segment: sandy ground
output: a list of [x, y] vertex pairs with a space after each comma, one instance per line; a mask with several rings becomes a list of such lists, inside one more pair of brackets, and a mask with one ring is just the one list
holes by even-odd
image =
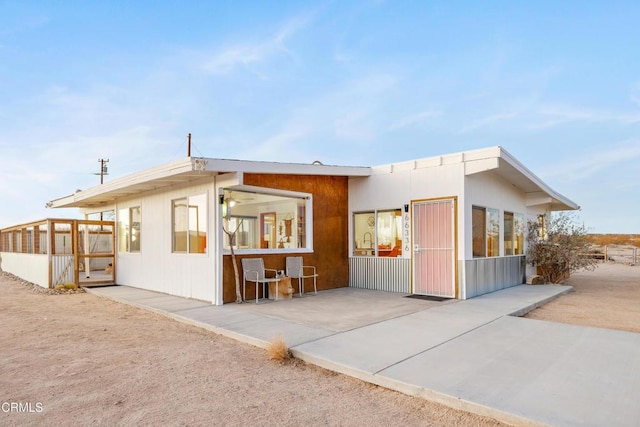
[[[501, 425], [495, 421], [408, 396], [296, 361], [282, 364], [269, 360], [265, 351], [162, 316], [85, 293], [58, 295], [35, 293], [27, 286], [5, 276], [0, 277], [0, 425], [296, 425], [401, 425], [472, 426]], [[9, 412], [11, 403], [19, 403], [32, 412], [23, 413]]]
[[[34, 293], [32, 288], [6, 276], [0, 276], [0, 425], [330, 425], [405, 425], [468, 426], [501, 425], [495, 421], [394, 392], [296, 361], [280, 364], [269, 360], [265, 351], [143, 310], [84, 293], [57, 295]], [[591, 272], [576, 272], [566, 283], [575, 286], [575, 291], [536, 310], [527, 316], [531, 318], [640, 332], [640, 267], [608, 263]], [[11, 403], [19, 403], [31, 413], [8, 412]]]
[[635, 332], [640, 332], [640, 266], [633, 266], [616, 263], [599, 263], [595, 271], [588, 271], [576, 272], [564, 283], [574, 287], [574, 292], [559, 298], [529, 313], [524, 317], [551, 321]]

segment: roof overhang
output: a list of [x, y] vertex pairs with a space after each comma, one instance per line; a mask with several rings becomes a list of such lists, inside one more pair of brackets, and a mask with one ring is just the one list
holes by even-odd
[[128, 175], [85, 190], [78, 190], [74, 194], [47, 202], [47, 207], [56, 208], [92, 208], [112, 204], [118, 199], [172, 186], [184, 184], [205, 178], [228, 173], [251, 173], [344, 176], [350, 177], [367, 176], [371, 175], [371, 168], [367, 167], [337, 166], [317, 164], [309, 164], [265, 162], [189, 157]]
[[579, 210], [579, 205], [551, 188], [502, 147], [498, 146], [486, 149], [467, 152], [463, 154], [465, 170], [465, 175], [471, 175], [481, 173], [490, 172], [506, 180], [526, 194], [526, 204], [531, 207], [544, 205], [549, 206], [552, 211], [569, 210]]

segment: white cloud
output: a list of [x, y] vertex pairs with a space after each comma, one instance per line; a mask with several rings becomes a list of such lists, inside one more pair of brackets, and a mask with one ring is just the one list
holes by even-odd
[[640, 81], [634, 83], [631, 87], [630, 92], [630, 100], [637, 105], [640, 106]]
[[460, 129], [459, 133], [464, 133], [484, 127], [491, 126], [496, 123], [510, 120], [519, 115], [515, 112], [509, 112], [507, 113], [502, 113], [496, 114], [489, 116], [483, 118], [472, 122]]
[[438, 111], [431, 110], [427, 110], [419, 113], [414, 114], [401, 118], [397, 120], [389, 126], [389, 130], [395, 130], [403, 128], [410, 126], [418, 125], [426, 121], [431, 118], [439, 116], [441, 113]]
[[543, 117], [548, 117], [547, 120], [537, 123], [531, 126], [532, 129], [542, 129], [551, 127], [566, 123], [575, 122], [588, 122], [592, 123], [611, 122], [620, 122], [626, 124], [640, 123], [640, 113], [626, 113], [602, 111], [562, 106], [549, 106], [539, 109], [538, 114]]
[[272, 161], [305, 161], [299, 156], [303, 155], [298, 147], [304, 140], [308, 134], [308, 130], [304, 124], [295, 124], [291, 123], [285, 126], [283, 130], [273, 135], [269, 136], [257, 145], [251, 144], [250, 154], [244, 150], [236, 157], [249, 160]]
[[373, 139], [374, 133], [370, 121], [370, 114], [366, 111], [350, 111], [334, 120], [334, 132], [337, 137], [342, 139], [356, 141], [365, 141]]
[[[308, 19], [297, 18], [289, 21], [265, 41], [254, 43], [247, 43], [230, 46], [215, 55], [203, 65], [204, 70], [215, 74], [225, 74], [229, 73], [239, 66], [246, 67], [262, 62], [266, 61], [272, 56], [283, 53], [290, 56], [293, 56], [292, 52], [287, 48], [285, 42], [308, 24]], [[257, 73], [253, 68], [252, 72]]]
[[[560, 164], [555, 164], [542, 171], [541, 175], [546, 178], [551, 177], [556, 177], [565, 180], [584, 180], [593, 178], [603, 171], [608, 170], [613, 171], [618, 175], [623, 168], [622, 165], [626, 163], [633, 162], [633, 170], [635, 170], [635, 165], [640, 158], [640, 140], [636, 140], [627, 141], [614, 147], [602, 147], [602, 149], [595, 151], [591, 151], [582, 155], [576, 155], [569, 159], [564, 158]], [[634, 176], [630, 175], [622, 178], [625, 180], [634, 180]], [[621, 185], [625, 181], [620, 181]]]

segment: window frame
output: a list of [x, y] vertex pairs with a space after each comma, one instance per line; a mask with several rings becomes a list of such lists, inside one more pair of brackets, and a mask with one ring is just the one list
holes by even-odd
[[[524, 255], [524, 237], [525, 233], [524, 226], [524, 221], [525, 215], [517, 212], [508, 211], [504, 211], [503, 215], [504, 233], [503, 241], [504, 247], [504, 256], [520, 256]], [[511, 238], [507, 241], [507, 215], [511, 216]], [[507, 242], [511, 247], [508, 254], [507, 252]]]
[[[500, 257], [501, 245], [500, 233], [501, 234], [500, 209], [477, 205], [472, 205], [471, 225], [472, 231], [471, 237], [472, 241], [472, 255], [473, 259], [484, 258]], [[476, 251], [479, 247], [476, 241], [479, 237], [478, 229], [482, 229], [482, 253]], [[476, 212], [482, 212], [483, 221], [480, 223], [476, 223]]]
[[[386, 258], [391, 255], [380, 255], [381, 251], [392, 251], [395, 246], [399, 247], [399, 253], [393, 257], [402, 257], [402, 208], [389, 208], [387, 209], [379, 209], [358, 211], [352, 212], [353, 233], [351, 237], [352, 256], [371, 257], [379, 257]], [[389, 224], [390, 228], [396, 227], [395, 234], [395, 242], [385, 243], [381, 243], [381, 215], [393, 213], [397, 214], [392, 216], [394, 221], [400, 224]], [[367, 226], [369, 231], [363, 232], [361, 240], [358, 235], [359, 229], [357, 215], [366, 215]], [[366, 238], [366, 234], [370, 234], [370, 247], [365, 246]], [[390, 247], [380, 247], [388, 245]]]
[[[120, 253], [141, 253], [141, 226], [142, 220], [141, 205], [136, 205], [125, 208], [117, 209], [118, 217], [117, 225], [118, 251]], [[133, 211], [138, 210], [137, 232], [137, 236], [134, 240], [133, 225]], [[138, 241], [134, 246], [132, 241]], [[123, 230], [123, 225], [127, 227]]]
[[[171, 252], [174, 254], [200, 255], [207, 255], [209, 251], [208, 211], [209, 201], [207, 191], [202, 193], [194, 194], [177, 198], [171, 200]], [[176, 247], [177, 240], [176, 235], [176, 212], [177, 202], [183, 202], [186, 209], [183, 219], [185, 228], [185, 232], [184, 249], [177, 250]], [[197, 238], [202, 237], [202, 250], [193, 250], [194, 242], [192, 242], [191, 229], [192, 224], [191, 213], [189, 210], [192, 207], [197, 208], [195, 213], [196, 233], [196, 239], [195, 246], [200, 247]], [[200, 207], [204, 207], [204, 213], [200, 212]], [[204, 200], [196, 200], [202, 198]], [[203, 232], [201, 237], [201, 231]]]
[[[233, 206], [227, 206], [226, 198], [228, 194], [239, 193], [250, 193], [267, 196], [272, 196], [293, 199], [298, 203], [303, 202], [302, 213], [300, 210], [301, 206], [297, 206], [294, 219], [300, 223], [293, 222], [292, 226], [298, 234], [298, 238], [304, 242], [304, 247], [289, 247], [279, 248], [277, 244], [275, 248], [240, 248], [235, 244], [234, 253], [240, 255], [276, 254], [297, 253], [313, 253], [313, 194], [307, 193], [269, 188], [244, 185], [219, 189], [219, 203], [220, 227], [226, 227], [227, 212], [230, 208], [229, 217], [236, 219], [249, 219], [255, 221], [253, 226], [258, 234], [261, 229], [260, 214], [267, 211], [261, 211], [256, 214], [234, 214]], [[228, 243], [228, 236], [222, 230], [222, 249], [223, 255], [230, 255], [231, 253]], [[298, 231], [298, 225], [303, 226], [302, 232]], [[278, 220], [275, 227], [279, 226]]]

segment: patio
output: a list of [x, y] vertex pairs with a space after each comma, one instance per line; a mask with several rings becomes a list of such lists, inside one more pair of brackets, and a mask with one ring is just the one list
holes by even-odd
[[360, 289], [347, 287], [321, 291], [315, 295], [309, 292], [300, 297], [296, 294], [292, 299], [264, 302], [256, 304], [251, 299], [243, 304], [228, 304], [223, 307], [232, 306], [247, 313], [271, 317], [314, 327], [319, 327], [337, 332], [341, 332], [440, 306], [459, 302], [459, 300], [451, 299], [440, 302], [419, 299], [407, 298], [408, 294]]

